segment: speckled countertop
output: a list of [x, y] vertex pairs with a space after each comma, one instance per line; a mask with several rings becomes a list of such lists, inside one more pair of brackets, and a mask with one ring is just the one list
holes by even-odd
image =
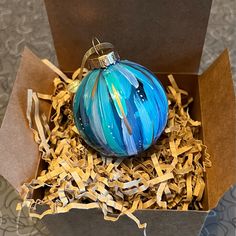
[[[0, 0], [0, 125], [5, 111], [19, 64], [20, 55], [25, 45], [26, 45], [41, 58], [47, 58], [57, 64], [49, 26], [44, 5], [42, 0]], [[225, 47], [229, 49], [233, 75], [235, 86], [236, 84], [236, 0], [214, 0], [211, 12], [201, 64], [200, 72], [207, 68]], [[26, 213], [22, 214], [17, 224], [17, 214], [15, 210], [16, 203], [20, 200], [16, 193], [2, 177], [0, 177], [0, 235], [6, 236], [17, 235], [17, 225], [19, 226], [19, 233], [27, 235], [51, 235], [45, 227], [40, 221], [30, 221], [27, 217]], [[213, 235], [220, 236], [236, 236], [236, 187], [229, 190], [223, 197], [216, 208], [210, 212], [201, 233], [201, 236]]]

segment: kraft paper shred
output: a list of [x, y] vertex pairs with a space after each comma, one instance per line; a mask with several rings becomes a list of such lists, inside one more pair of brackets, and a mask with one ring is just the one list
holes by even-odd
[[[27, 118], [35, 140], [38, 145], [42, 160], [48, 164], [47, 169], [42, 170], [38, 177], [22, 186], [22, 194], [23, 202], [16, 207], [20, 211], [26, 205], [30, 210], [30, 216], [40, 218], [48, 214], [68, 212], [72, 208], [84, 209], [101, 208], [105, 220], [116, 221], [124, 214], [134, 220], [139, 228], [145, 229], [148, 224], [140, 222], [138, 218], [134, 216], [134, 210], [147, 209], [199, 210], [203, 208], [201, 203], [205, 187], [205, 181], [204, 177], [206, 170], [211, 164], [206, 147], [198, 137], [198, 133], [201, 123], [190, 118], [187, 105], [192, 101], [191, 97], [184, 105], [182, 100], [188, 98], [188, 93], [178, 87], [172, 75], [168, 76], [170, 84], [167, 88], [167, 94], [169, 102], [169, 112], [168, 123], [163, 134], [156, 144], [150, 149], [137, 157], [133, 157], [125, 159], [117, 158], [108, 158], [101, 156], [87, 146], [82, 140], [76, 128], [73, 119], [72, 106], [73, 92], [79, 81], [75, 80], [79, 73], [79, 69], [75, 72], [71, 79], [48, 61], [43, 61], [59, 75], [54, 80], [55, 91], [52, 95], [40, 94], [32, 90], [28, 90]], [[40, 113], [39, 108], [40, 100], [47, 100], [51, 102], [52, 110], [49, 122], [45, 114]], [[32, 200], [32, 191], [36, 189], [41, 189], [45, 192], [43, 199]], [[40, 214], [36, 213], [36, 205], [47, 204], [49, 209]], [[83, 73], [86, 75], [87, 69]]]

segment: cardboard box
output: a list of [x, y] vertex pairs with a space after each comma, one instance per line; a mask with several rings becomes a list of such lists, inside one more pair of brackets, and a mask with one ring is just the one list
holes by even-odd
[[[211, 0], [194, 0], [168, 1], [160, 0], [116, 1], [75, 0], [67, 1], [59, 0], [55, 1], [45, 0], [60, 67], [63, 71], [72, 71], [80, 66], [82, 56], [90, 46], [91, 38], [96, 36], [106, 41], [112, 42], [117, 48], [122, 58], [126, 58], [137, 62], [146, 66], [157, 74], [165, 86], [167, 82], [167, 73], [173, 73], [180, 87], [187, 90], [194, 99], [191, 109], [191, 114], [194, 118], [202, 121], [202, 135], [204, 142], [208, 147], [213, 166], [207, 170], [206, 178], [207, 186], [203, 201], [204, 211], [150, 210], [139, 210], [135, 214], [141, 221], [148, 223], [147, 236], [173, 235], [180, 236], [198, 235], [206, 216], [210, 209], [214, 208], [222, 195], [230, 186], [236, 182], [235, 134], [235, 98], [227, 49], [218, 58], [202, 75], [197, 75], [211, 6]], [[52, 93], [54, 73], [27, 49], [25, 49], [9, 103], [0, 131], [0, 172], [18, 191], [23, 183], [29, 181], [35, 177], [43, 164], [40, 159], [37, 145], [34, 141], [32, 132], [28, 127], [26, 116], [27, 89], [31, 88], [37, 92], [46, 93]], [[64, 235], [144, 235], [130, 219], [125, 216], [114, 223], [103, 220], [102, 212], [98, 210], [72, 210], [68, 213], [46, 216], [43, 220], [52, 234], [57, 236]], [[45, 102], [39, 109], [49, 115], [49, 105]], [[35, 197], [40, 197], [43, 193], [35, 192]]]

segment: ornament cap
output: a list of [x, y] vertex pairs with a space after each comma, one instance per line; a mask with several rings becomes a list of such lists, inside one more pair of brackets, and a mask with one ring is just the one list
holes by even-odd
[[[113, 44], [107, 42], [101, 43], [96, 37], [92, 39], [93, 48], [92, 46], [85, 54], [82, 61], [80, 69], [81, 69], [79, 74], [78, 76], [78, 80], [82, 80], [82, 73], [83, 69], [85, 66], [86, 63], [88, 67], [90, 69], [95, 69], [104, 68], [108, 67], [108, 66], [116, 63], [120, 58], [118, 54], [114, 49], [114, 48]], [[94, 44], [96, 40], [97, 44]]]
[[111, 51], [107, 53], [102, 55], [98, 55], [97, 57], [89, 59], [88, 61], [88, 65], [89, 69], [93, 69], [104, 68], [108, 67], [110, 65], [114, 64], [118, 61], [120, 60], [119, 54], [115, 51]]

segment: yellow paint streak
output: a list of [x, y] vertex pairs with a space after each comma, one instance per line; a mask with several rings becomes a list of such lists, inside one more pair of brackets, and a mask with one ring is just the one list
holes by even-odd
[[112, 89], [114, 96], [115, 99], [121, 112], [123, 117], [125, 116], [124, 109], [120, 100], [120, 98], [119, 94], [115, 88], [113, 84], [112, 85]]
[[92, 98], [94, 98], [95, 93], [97, 89], [98, 83], [98, 79], [97, 77], [94, 85], [94, 86], [92, 90]]
[[98, 82], [101, 72], [100, 70], [99, 72], [96, 79], [95, 83], [92, 90], [92, 95], [91, 93], [93, 99], [98, 86]]
[[112, 85], [112, 89], [114, 96], [115, 99], [121, 112], [124, 122], [129, 134], [131, 135], [132, 133], [132, 129], [125, 115], [124, 109], [121, 102], [119, 93], [118, 93], [113, 84]]

